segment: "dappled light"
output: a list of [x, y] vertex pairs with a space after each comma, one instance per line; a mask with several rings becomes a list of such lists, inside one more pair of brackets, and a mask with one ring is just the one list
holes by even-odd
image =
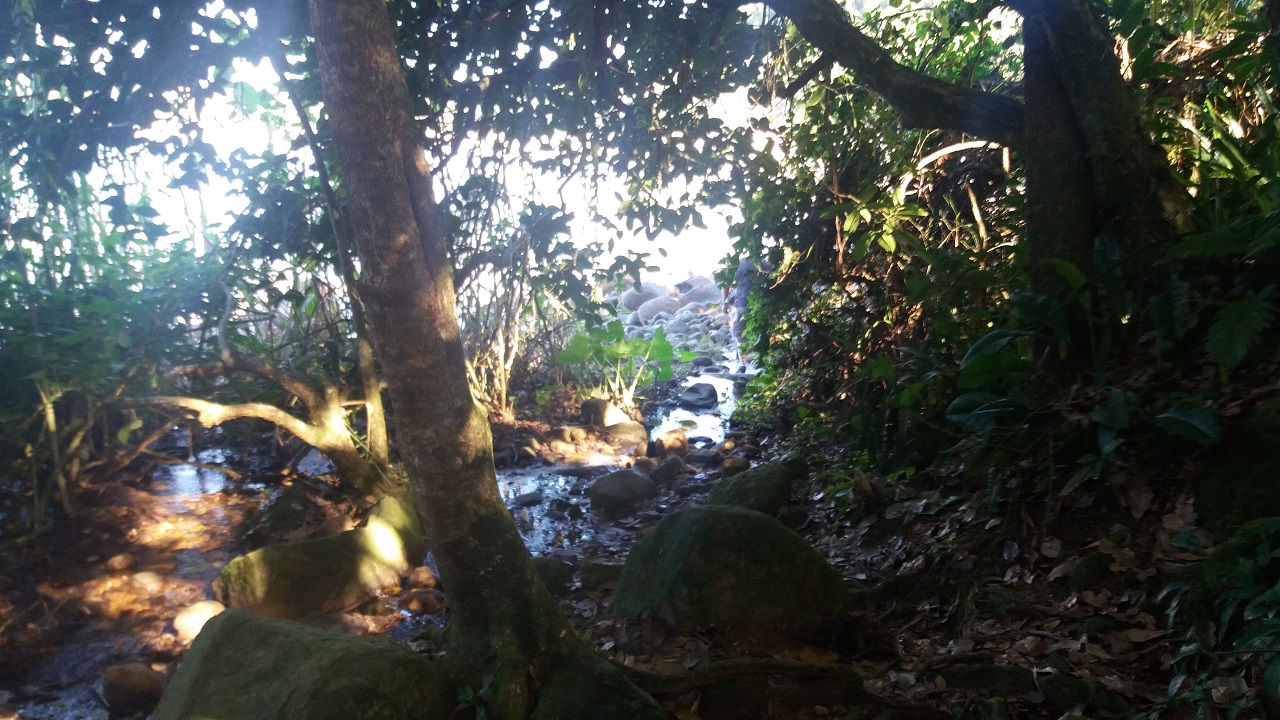
[[13, 3], [0, 30], [0, 147], [10, 169], [0, 187], [0, 719], [49, 720], [399, 717], [856, 720], [1268, 717], [1280, 714], [1280, 462], [1280, 344], [1280, 4], [1271, 1], [837, 0], [420, 3], [397, 0], [311, 0], [286, 10], [243, 0], [191, 5], [101, 0], [91, 3]]

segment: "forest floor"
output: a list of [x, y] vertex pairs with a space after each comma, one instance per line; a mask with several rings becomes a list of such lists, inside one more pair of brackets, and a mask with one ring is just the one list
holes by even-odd
[[[957, 717], [1022, 718], [1171, 716], [1168, 693], [1180, 639], [1170, 632], [1159, 590], [1202, 553], [1174, 546], [1171, 539], [1196, 525], [1189, 491], [1172, 489], [1158, 502], [1135, 503], [1106, 487], [1080, 494], [1070, 508], [991, 500], [994, 494], [957, 466], [888, 490], [875, 478], [858, 478], [837, 490], [815, 475], [797, 486], [793, 499], [800, 532], [857, 590], [861, 620], [855, 642], [817, 643], [719, 633], [674, 634], [656, 622], [620, 621], [609, 614], [615, 582], [587, 587], [576, 577], [563, 592], [562, 608], [601, 651], [627, 667], [676, 675], [721, 659], [751, 657], [854, 666], [870, 690], [892, 700], [929, 704]], [[0, 597], [0, 718], [106, 718], [96, 687], [105, 666], [139, 660], [162, 672], [172, 668], [185, 648], [169, 624], [179, 609], [209, 596], [209, 585], [221, 565], [241, 549], [237, 535], [268, 492], [260, 483], [225, 481], [202, 470], [177, 476], [206, 484], [187, 488], [153, 475], [128, 474], [87, 490], [74, 525], [25, 548], [6, 547]], [[838, 692], [811, 691], [779, 677], [748, 692], [691, 691], [665, 700], [681, 719], [868, 717]], [[580, 516], [577, 535], [542, 534], [535, 552], [560, 556], [576, 565], [597, 560], [621, 562], [631, 544], [673, 509], [700, 502], [719, 473], [699, 472], [681, 494], [667, 493], [635, 513], [609, 521]], [[388, 634], [410, 642], [424, 624], [442, 623], [447, 614], [427, 615], [392, 594], [324, 624], [347, 632]], [[557, 395], [542, 420], [495, 422], [496, 443], [507, 446], [574, 418], [574, 402]], [[312, 527], [341, 528], [345, 507], [336, 501], [308, 521]], [[629, 464], [600, 444], [583, 450], [596, 463]], [[541, 508], [512, 508], [528, 530], [553, 499]], [[1224, 682], [1220, 700], [1246, 689]]]

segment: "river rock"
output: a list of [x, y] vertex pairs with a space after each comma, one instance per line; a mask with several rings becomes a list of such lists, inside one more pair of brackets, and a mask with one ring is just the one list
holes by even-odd
[[583, 424], [595, 427], [603, 427], [631, 421], [629, 416], [606, 399], [598, 398], [590, 398], [582, 402], [580, 411]]
[[649, 300], [639, 307], [636, 311], [641, 321], [647, 325], [652, 323], [659, 322], [659, 315], [664, 314], [668, 317], [680, 308], [679, 302], [674, 298], [668, 295]]
[[656, 497], [658, 493], [656, 484], [649, 478], [633, 470], [623, 469], [608, 474], [597, 480], [586, 492], [587, 497], [591, 500], [593, 509], [600, 515], [609, 516], [618, 514], [633, 507], [646, 500]]
[[723, 477], [728, 478], [745, 472], [750, 469], [750, 462], [747, 458], [734, 456], [726, 458], [722, 461], [722, 473]]
[[677, 428], [660, 434], [651, 444], [650, 455], [657, 457], [683, 456], [689, 452], [689, 441], [683, 428]]
[[715, 386], [708, 383], [694, 383], [684, 390], [677, 398], [680, 405], [687, 408], [696, 409], [708, 409], [716, 407], [719, 403], [719, 396]]
[[632, 466], [635, 471], [651, 476], [652, 472], [659, 466], [658, 460], [653, 457], [641, 457], [636, 459]]
[[703, 284], [692, 287], [688, 292], [682, 292], [678, 298], [681, 308], [697, 305], [711, 305], [722, 301], [722, 294], [720, 289], [708, 281], [709, 284]]
[[442, 612], [447, 604], [445, 595], [439, 590], [432, 588], [409, 590], [398, 598], [397, 604], [400, 609], [419, 615], [432, 615]]
[[619, 299], [619, 305], [629, 311], [636, 311], [645, 303], [656, 298], [670, 297], [670, 291], [659, 284], [653, 283], [644, 283], [635, 287], [629, 288], [622, 293]]
[[636, 455], [642, 456], [646, 454], [649, 440], [649, 430], [642, 424], [631, 420], [610, 425], [605, 428], [605, 435], [609, 443], [614, 447], [625, 450], [633, 450]]
[[136, 564], [136, 559], [132, 554], [126, 553], [121, 553], [111, 557], [106, 563], [107, 569], [112, 571], [119, 572], [125, 571], [133, 568]]
[[684, 457], [685, 462], [689, 464], [703, 466], [718, 466], [721, 462], [721, 456], [713, 449], [691, 449]]
[[376, 506], [363, 527], [333, 536], [289, 544], [268, 546], [235, 559], [225, 567], [214, 584], [219, 598], [227, 606], [245, 608], [262, 615], [286, 618], [299, 618], [311, 613], [343, 612], [359, 604], [381, 589], [399, 585], [399, 578], [420, 562], [426, 550], [421, 527], [415, 512], [405, 503], [388, 496]]
[[436, 671], [433, 662], [390, 640], [380, 637], [341, 635], [293, 622], [263, 617], [233, 608], [211, 620], [187, 653], [151, 720], [192, 720], [196, 718], [299, 720], [398, 720], [409, 717], [449, 717], [458, 702], [453, 687]]
[[584, 442], [588, 439], [589, 433], [585, 428], [577, 426], [562, 426], [551, 429], [547, 434], [548, 439], [559, 440], [568, 443], [576, 444]]
[[207, 621], [225, 610], [225, 606], [220, 602], [213, 600], [205, 600], [191, 605], [180, 611], [175, 617], [173, 621], [175, 632], [179, 640], [185, 643], [192, 641], [198, 634]]
[[[803, 475], [803, 470], [795, 465], [784, 463], [766, 463], [717, 482], [706, 499], [708, 505], [730, 505], [742, 507], [776, 517], [783, 508], [789, 504], [793, 483]], [[726, 462], [726, 476], [728, 468], [729, 458]]]
[[613, 601], [613, 611], [621, 617], [655, 616], [679, 631], [697, 631], [711, 626], [770, 638], [780, 632], [816, 633], [825, 626], [841, 622], [851, 601], [841, 576], [799, 536], [772, 517], [742, 508], [721, 505], [686, 507], [666, 516], [647, 537], [640, 540], [627, 558]]
[[619, 563], [594, 560], [588, 560], [583, 562], [579, 572], [583, 588], [588, 591], [601, 589], [607, 584], [617, 582], [621, 575], [623, 565]]
[[441, 584], [437, 573], [429, 566], [424, 565], [415, 568], [410, 572], [407, 582], [408, 587], [416, 589], [425, 589], [438, 588]]
[[681, 457], [676, 455], [667, 458], [656, 468], [650, 474], [650, 478], [657, 484], [661, 486], [671, 485], [677, 478], [681, 477], [689, 472], [688, 468]]
[[129, 663], [107, 667], [102, 679], [102, 697], [113, 716], [144, 715], [154, 709], [159, 702], [169, 682], [168, 675], [154, 670], [144, 663]]

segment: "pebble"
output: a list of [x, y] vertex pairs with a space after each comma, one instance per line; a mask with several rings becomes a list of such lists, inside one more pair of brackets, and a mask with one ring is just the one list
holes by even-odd
[[165, 581], [163, 577], [156, 572], [148, 571], [143, 571], [134, 574], [131, 579], [133, 584], [143, 591], [154, 594], [161, 592], [165, 586]]
[[430, 589], [437, 588], [440, 584], [438, 576], [432, 568], [428, 566], [420, 566], [415, 568], [410, 572], [408, 580], [408, 586], [413, 589]]
[[131, 569], [136, 565], [136, 560], [134, 556], [128, 553], [120, 553], [109, 558], [106, 564], [107, 568], [112, 571], [119, 572]]
[[179, 640], [185, 643], [191, 642], [199, 633], [207, 621], [224, 611], [225, 607], [221, 602], [210, 600], [205, 600], [186, 607], [175, 616], [173, 623], [175, 631]]

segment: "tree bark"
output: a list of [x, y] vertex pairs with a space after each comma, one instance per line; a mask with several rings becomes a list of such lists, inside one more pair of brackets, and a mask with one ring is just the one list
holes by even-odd
[[1076, 123], [1062, 82], [1048, 50], [1051, 40], [1042, 18], [1030, 16], [1024, 20], [1024, 91], [1027, 105], [1025, 163], [1026, 201], [1026, 236], [1020, 248], [1029, 272], [1032, 290], [1054, 296], [1070, 289], [1064, 277], [1045, 261], [1055, 258], [1068, 261], [1086, 275], [1090, 272], [1092, 244], [1098, 232], [1090, 166], [1085, 140]]
[[[578, 637], [536, 575], [531, 559], [497, 488], [487, 414], [474, 402], [466, 381], [466, 363], [456, 317], [452, 271], [426, 160], [415, 125], [385, 3], [381, 0], [310, 0], [311, 16], [327, 110], [342, 177], [343, 201], [362, 265], [360, 285], [397, 419], [397, 439], [418, 508], [450, 597], [450, 646], [488, 678], [484, 699], [489, 716], [502, 720], [524, 718], [533, 710], [535, 689], [555, 676], [557, 666], [569, 668], [604, 662]], [[642, 697], [640, 717], [661, 717], [661, 708], [618, 675], [631, 700]]]

